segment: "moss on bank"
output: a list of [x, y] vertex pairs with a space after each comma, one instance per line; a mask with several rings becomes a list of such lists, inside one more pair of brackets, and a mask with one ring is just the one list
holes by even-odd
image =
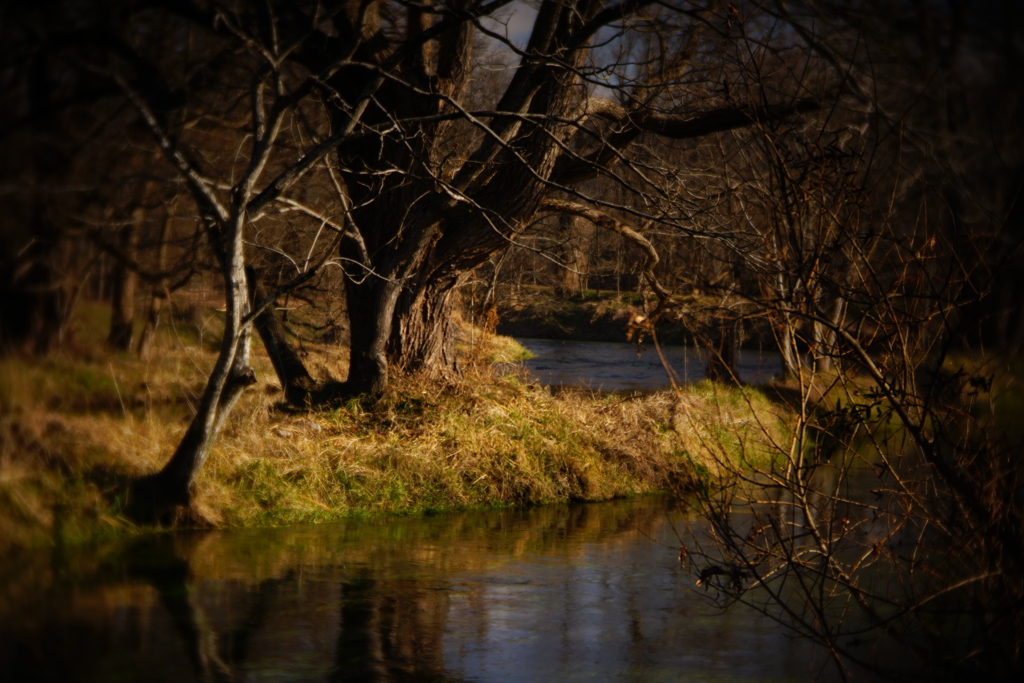
[[[260, 381], [239, 403], [198, 480], [194, 506], [199, 515], [215, 525], [236, 526], [325, 521], [354, 516], [423, 513], [480, 507], [607, 499], [688, 485], [711, 469], [720, 457], [764, 459], [768, 440], [785, 422], [761, 394], [702, 383], [679, 396], [668, 392], [627, 398], [564, 391], [555, 396], [520, 375], [495, 373], [485, 361], [497, 347], [509, 352], [510, 342], [481, 335], [468, 351], [464, 377], [456, 383], [436, 384], [417, 377], [396, 377], [386, 397], [374, 405], [356, 400], [330, 410], [293, 415], [275, 408], [282, 397], [269, 363], [257, 347], [254, 360]], [[155, 471], [166, 461], [186, 428], [214, 357], [207, 340], [170, 329], [164, 332], [152, 363], [90, 347], [67, 350], [50, 359], [6, 358], [0, 364], [0, 548], [66, 542], [131, 531], [132, 525], [121, 514], [125, 485], [131, 478]], [[310, 366], [344, 377], [344, 349], [307, 347]]]

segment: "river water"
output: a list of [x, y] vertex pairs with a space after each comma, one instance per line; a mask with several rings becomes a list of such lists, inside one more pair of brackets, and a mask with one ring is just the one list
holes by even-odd
[[[24, 556], [0, 568], [0, 679], [14, 681], [313, 681], [776, 681], [831, 680], [835, 673], [822, 651], [789, 636], [775, 623], [741, 606], [722, 612], [679, 566], [677, 529], [702, 530], [699, 520], [687, 519], [670, 497], [646, 497], [598, 504], [570, 505], [272, 529], [158, 535], [104, 547]], [[603, 391], [648, 391], [668, 386], [665, 370], [652, 346], [639, 358], [632, 344], [519, 340], [537, 356], [524, 365], [543, 384], [584, 386]], [[762, 383], [781, 369], [777, 354], [744, 351], [738, 360], [742, 381]], [[705, 359], [692, 349], [671, 346], [662, 350], [683, 382], [702, 378]]]
[[833, 675], [822, 653], [788, 636], [772, 622], [740, 607], [720, 612], [679, 566], [677, 529], [685, 522], [700, 530], [697, 520], [686, 520], [670, 498], [648, 497], [597, 504], [567, 505], [301, 527], [152, 536], [114, 547], [24, 557], [0, 570], [0, 679], [11, 681], [720, 681], [801, 681]]
[[[517, 340], [536, 356], [522, 365], [543, 385], [580, 386], [599, 391], [651, 391], [669, 387], [670, 383], [665, 369], [653, 345], [649, 343], [638, 356], [636, 344], [626, 343], [547, 340], [522, 338]], [[763, 384], [782, 371], [781, 355], [775, 351], [742, 350], [738, 352], [737, 367], [741, 381], [750, 384]], [[675, 346], [662, 346], [662, 352], [681, 383], [703, 380], [706, 363], [706, 354], [691, 347]]]

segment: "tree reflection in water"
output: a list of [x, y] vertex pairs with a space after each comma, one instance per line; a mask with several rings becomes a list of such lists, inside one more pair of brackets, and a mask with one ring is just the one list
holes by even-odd
[[31, 576], [0, 580], [0, 678], [13, 681], [52, 680], [240, 681], [244, 680], [361, 681], [557, 680], [584, 678], [595, 680], [675, 680], [688, 675], [804, 680], [820, 673], [824, 655], [785, 637], [772, 623], [736, 611], [720, 615], [679, 569], [676, 551], [650, 540], [675, 541], [668, 513], [676, 506], [670, 499], [647, 498], [592, 505], [561, 506], [310, 527], [153, 536], [101, 554], [69, 553], [68, 570], [34, 572], [32, 557], [22, 567]]

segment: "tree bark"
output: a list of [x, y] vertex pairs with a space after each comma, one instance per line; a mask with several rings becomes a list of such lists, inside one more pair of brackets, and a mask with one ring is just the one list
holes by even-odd
[[559, 219], [560, 235], [563, 242], [561, 248], [561, 257], [562, 265], [558, 270], [558, 275], [555, 286], [555, 295], [566, 300], [586, 289], [586, 255], [579, 246], [578, 241], [580, 236], [576, 224], [577, 220], [575, 216], [568, 214], [560, 214]]
[[393, 366], [404, 371], [422, 371], [432, 377], [449, 378], [459, 374], [456, 352], [456, 327], [454, 319], [459, 287], [465, 282], [469, 274], [463, 273], [458, 275], [431, 281], [414, 291], [406, 290], [399, 297], [394, 314], [391, 339], [389, 345], [389, 357]]
[[845, 309], [845, 300], [841, 297], [836, 297], [833, 303], [831, 314], [831, 325], [816, 321], [814, 323], [815, 349], [815, 370], [828, 371], [833, 368], [834, 360], [838, 352], [836, 341], [837, 337], [835, 330], [840, 325]]
[[386, 388], [388, 375], [387, 347], [391, 333], [393, 316], [400, 291], [400, 284], [371, 274], [360, 280], [346, 278], [345, 282], [351, 331], [349, 375], [345, 383], [345, 393], [352, 395], [365, 394], [373, 398], [381, 396]]
[[[120, 259], [115, 267], [112, 292], [110, 331], [107, 340], [107, 346], [118, 351], [129, 351], [132, 345], [135, 295], [138, 277], [136, 272]], [[134, 211], [131, 224], [120, 228], [118, 239], [118, 244], [121, 251], [127, 259], [135, 262], [138, 242], [138, 222], [141, 218], [141, 209]]]
[[799, 362], [799, 354], [796, 347], [793, 329], [794, 323], [790, 316], [785, 316], [783, 320], [780, 324], [779, 339], [779, 345], [783, 363], [783, 379], [792, 378], [798, 376], [800, 369]]
[[163, 522], [171, 520], [178, 508], [190, 505], [192, 488], [196, 476], [209, 456], [213, 445], [227, 418], [244, 389], [256, 382], [255, 374], [249, 363], [251, 340], [251, 327], [243, 324], [250, 307], [244, 261], [242, 233], [246, 218], [243, 210], [236, 209], [232, 216], [229, 233], [224, 241], [224, 258], [222, 262], [226, 300], [224, 334], [219, 355], [196, 414], [171, 459], [159, 473], [137, 480], [130, 492], [129, 512], [139, 520]]
[[[286, 400], [293, 405], [300, 406], [308, 404], [312, 400], [312, 394], [317, 388], [317, 383], [309, 373], [288, 337], [286, 329], [275, 307], [271, 304], [254, 320], [254, 325], [270, 358], [285, 394]], [[253, 302], [260, 302], [269, 294], [268, 289], [253, 267], [246, 267]]]

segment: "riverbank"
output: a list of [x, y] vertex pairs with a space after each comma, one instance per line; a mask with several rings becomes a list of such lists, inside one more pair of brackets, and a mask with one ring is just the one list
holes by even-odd
[[[632, 316], [643, 308], [641, 296], [634, 292], [623, 292], [586, 290], [567, 298], [556, 296], [552, 287], [524, 285], [503, 285], [496, 298], [498, 319], [496, 331], [505, 336], [562, 340], [621, 342], [626, 340], [625, 331]], [[679, 324], [664, 324], [659, 326], [659, 337], [666, 343], [683, 344], [686, 330]]]
[[[634, 315], [644, 312], [644, 298], [634, 291], [585, 290], [568, 297], [558, 296], [551, 286], [502, 284], [495, 295], [498, 333], [512, 337], [560, 340], [626, 342], [626, 327]], [[776, 348], [775, 336], [764, 319], [745, 320], [739, 341], [742, 348], [763, 350]], [[693, 335], [681, 321], [662, 320], [657, 327], [658, 339], [663, 345], [694, 345]], [[692, 316], [703, 310], [713, 309], [723, 303], [720, 296], [710, 296], [694, 291], [690, 295], [678, 297], [678, 301]], [[647, 307], [653, 307], [655, 302], [649, 298]]]
[[[253, 347], [258, 383], [241, 398], [197, 483], [192, 517], [184, 523], [218, 526], [260, 526], [395, 514], [418, 514], [483, 507], [600, 500], [689, 486], [706, 474], [723, 451], [755, 459], [767, 453], [766, 439], [784, 431], [785, 414], [754, 389], [728, 389], [708, 383], [693, 385], [682, 396], [666, 392], [627, 398], [568, 392], [552, 393], [521, 374], [496, 372], [490, 362], [518, 353], [513, 341], [478, 333], [463, 347], [465, 374], [458, 383], [428, 384], [416, 377], [397, 377], [385, 398], [373, 405], [356, 401], [330, 410], [295, 415], [277, 408], [282, 396], [262, 347]], [[0, 548], [74, 542], [135, 529], [122, 512], [127, 481], [161, 468], [184, 432], [216, 355], [216, 313], [207, 311], [187, 324], [173, 320], [161, 333], [152, 362], [102, 350], [103, 311], [86, 307], [69, 347], [47, 359], [6, 358], [0, 368]], [[315, 374], [345, 377], [347, 350], [343, 347], [306, 345], [302, 351]]]

